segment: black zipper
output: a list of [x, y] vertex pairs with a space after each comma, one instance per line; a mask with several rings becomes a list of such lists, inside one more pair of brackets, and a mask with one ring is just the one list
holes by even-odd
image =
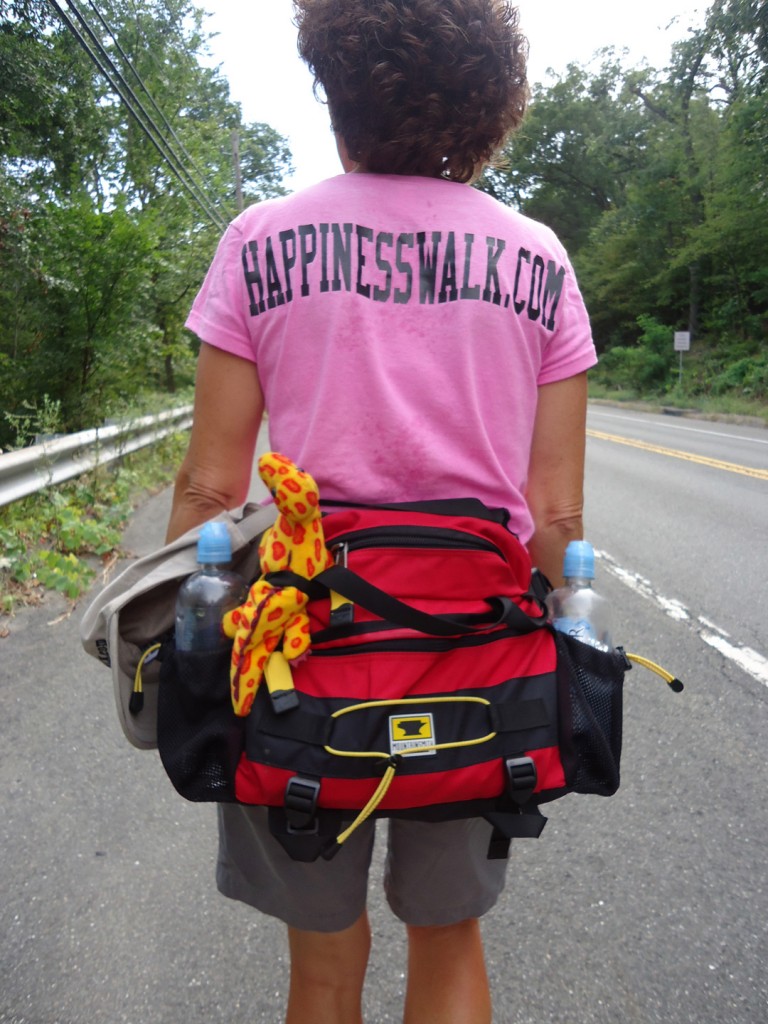
[[338, 535], [328, 539], [327, 545], [333, 554], [337, 548], [347, 551], [375, 548], [395, 548], [471, 550], [481, 550], [493, 552], [503, 559], [505, 555], [498, 546], [487, 539], [468, 534], [462, 531], [438, 527], [424, 527], [416, 529], [411, 526], [389, 526], [384, 529], [380, 527], [363, 528]]

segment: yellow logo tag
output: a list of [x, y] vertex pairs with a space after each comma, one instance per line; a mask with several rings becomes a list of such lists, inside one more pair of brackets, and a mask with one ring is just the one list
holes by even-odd
[[390, 716], [389, 721], [390, 743], [390, 753], [395, 754], [402, 754], [406, 756], [424, 756], [433, 755], [437, 752], [433, 748], [436, 741], [434, 733], [434, 725], [432, 713], [401, 716]]

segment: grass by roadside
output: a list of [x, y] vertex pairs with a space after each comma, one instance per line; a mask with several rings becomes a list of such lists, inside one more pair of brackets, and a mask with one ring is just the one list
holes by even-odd
[[614, 389], [590, 382], [589, 389], [589, 399], [597, 403], [609, 403], [646, 412], [667, 412], [693, 416], [707, 420], [740, 423], [768, 427], [768, 404], [737, 395], [707, 396], [692, 396], [676, 391], [646, 399], [637, 391]]
[[[186, 432], [170, 436], [115, 463], [100, 467], [70, 483], [50, 489], [0, 508], [0, 616], [10, 617], [19, 607], [40, 604], [48, 591], [60, 592], [71, 607], [88, 588], [98, 572], [108, 573], [119, 557], [122, 532], [136, 506], [148, 496], [169, 485], [174, 478], [188, 441]], [[8, 632], [0, 620], [0, 636]]]

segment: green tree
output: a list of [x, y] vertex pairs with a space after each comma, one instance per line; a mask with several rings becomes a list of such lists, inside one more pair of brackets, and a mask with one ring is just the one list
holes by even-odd
[[618, 206], [595, 225], [586, 244], [574, 256], [598, 333], [603, 342], [624, 342], [634, 338], [636, 318], [643, 312], [682, 329], [698, 332], [703, 273], [707, 265], [706, 255], [690, 248], [691, 237], [704, 220], [707, 181], [717, 146], [720, 124], [704, 93], [691, 94], [689, 80], [683, 88], [664, 78], [629, 75], [625, 81], [625, 92], [642, 102], [645, 121], [641, 144], [642, 164], [634, 170]]
[[99, 166], [108, 150], [111, 126], [101, 105], [105, 94], [105, 87], [95, 81], [93, 71], [76, 41], [52, 19], [52, 8], [43, 0], [23, 0], [19, 2], [0, 1], [0, 155], [2, 168], [18, 182], [27, 185], [31, 194], [65, 195], [79, 188], [83, 178], [97, 179]]
[[[89, 12], [89, 43], [109, 77], [103, 74], [45, 0], [0, 0], [0, 405], [6, 414], [36, 405], [44, 394], [59, 405], [64, 430], [89, 425], [146, 391], [170, 391], [192, 380], [194, 344], [182, 327], [192, 297], [201, 282], [222, 227], [237, 209], [232, 140], [240, 139], [240, 188], [247, 203], [283, 193], [282, 177], [290, 171], [290, 155], [284, 140], [266, 124], [246, 125], [220, 73], [206, 64], [207, 42], [204, 12], [185, 0], [109, 0]], [[12, 427], [0, 421], [0, 445], [8, 443]]]
[[599, 349], [639, 344], [638, 317], [651, 317], [668, 331], [689, 328], [695, 340], [719, 346], [734, 344], [745, 357], [764, 341], [768, 316], [768, 226], [765, 169], [768, 164], [768, 107], [766, 103], [768, 40], [768, 5], [762, 0], [714, 0], [701, 25], [673, 46], [668, 67], [660, 71], [644, 67], [627, 69], [612, 51], [602, 51], [590, 67], [569, 66], [565, 74], [535, 89], [525, 128], [509, 147], [507, 168], [489, 174], [481, 186], [555, 228], [570, 251], [589, 307]]
[[621, 205], [626, 188], [643, 161], [642, 144], [646, 118], [642, 103], [624, 89], [625, 71], [621, 56], [610, 48], [595, 54], [596, 70], [572, 63], [552, 84], [535, 86], [527, 118], [521, 131], [509, 142], [501, 168], [487, 172], [480, 186], [509, 204], [517, 206], [528, 215], [553, 227], [569, 250], [576, 252], [587, 243], [590, 232], [604, 214]]

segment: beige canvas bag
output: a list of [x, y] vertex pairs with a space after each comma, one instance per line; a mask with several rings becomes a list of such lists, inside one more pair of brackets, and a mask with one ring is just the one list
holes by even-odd
[[[129, 565], [95, 597], [83, 616], [80, 629], [81, 641], [86, 652], [111, 669], [118, 719], [127, 739], [139, 749], [154, 749], [157, 745], [157, 686], [159, 675], [159, 662], [146, 660], [142, 667], [143, 706], [139, 714], [132, 712], [130, 707], [137, 668], [144, 652], [161, 638], [171, 633], [174, 625], [176, 596], [181, 582], [197, 569], [196, 552], [199, 528], [195, 528], [171, 543]], [[259, 576], [258, 539], [276, 520], [276, 506], [246, 506], [240, 520], [224, 512], [215, 520], [226, 522], [231, 538], [233, 556], [231, 567], [249, 581]]]

